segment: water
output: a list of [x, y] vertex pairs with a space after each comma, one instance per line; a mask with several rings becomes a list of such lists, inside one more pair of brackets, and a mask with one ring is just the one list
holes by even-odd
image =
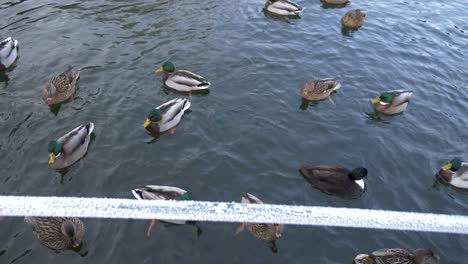
[[[248, 191], [268, 203], [381, 209], [467, 215], [468, 194], [436, 182], [434, 174], [440, 166], [456, 155], [467, 161], [468, 155], [463, 139], [467, 139], [466, 118], [468, 85], [465, 56], [467, 39], [466, 1], [354, 1], [345, 8], [324, 8], [319, 1], [297, 1], [307, 8], [301, 19], [283, 21], [262, 14], [262, 1], [59, 1], [0, 2], [0, 35], [2, 39], [11, 35], [20, 41], [20, 59], [15, 69], [0, 76], [0, 194], [16, 195], [90, 196], [132, 198], [131, 189], [142, 184], [174, 185], [189, 190], [196, 199], [214, 201], [239, 201], [241, 192]], [[286, 226], [283, 237], [277, 242], [279, 254], [272, 254], [266, 245], [245, 232], [234, 238], [235, 224], [200, 223], [203, 233], [200, 237], [193, 226], [171, 226], [158, 222], [150, 239], [145, 237], [148, 221], [86, 219], [85, 247], [81, 253], [67, 252], [56, 254], [39, 245], [21, 218], [3, 218], [1, 222], [0, 263], [129, 263], [220, 263], [350, 263], [355, 254], [386, 247], [418, 248], [429, 247], [442, 257], [440, 263], [465, 263], [468, 257], [465, 248], [468, 238], [462, 235], [320, 227]], [[153, 73], [166, 60], [172, 60], [178, 68], [193, 71], [209, 79], [212, 84], [209, 94], [194, 94], [191, 112], [185, 116], [174, 135], [164, 135], [153, 142], [141, 126], [151, 108], [182, 94], [162, 88], [161, 77]], [[307, 185], [297, 171], [303, 162], [340, 165], [348, 167], [366, 166], [369, 171], [368, 188], [361, 199], [349, 201], [325, 195]], [[96, 123], [95, 137], [85, 158], [73, 166], [63, 176], [47, 166], [47, 143], [88, 120]], [[70, 64], [82, 69], [75, 101], [51, 110], [41, 101], [41, 91], [49, 77], [64, 70]], [[391, 117], [376, 116], [368, 100], [389, 89], [409, 89], [414, 91], [414, 101], [403, 115]], [[336, 107], [325, 101], [305, 106], [299, 95], [300, 88], [310, 78], [336, 77], [343, 87], [333, 95]], [[356, 32], [342, 32], [339, 19], [350, 8], [364, 8], [369, 12], [364, 26]]]

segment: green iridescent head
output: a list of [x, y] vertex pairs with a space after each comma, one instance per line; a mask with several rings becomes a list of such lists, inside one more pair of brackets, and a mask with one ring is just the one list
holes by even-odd
[[165, 62], [162, 66], [155, 71], [157, 73], [164, 71], [166, 73], [171, 73], [175, 71], [175, 67], [173, 63], [171, 62]]
[[181, 200], [191, 200], [191, 196], [189, 192], [186, 192], [182, 195]]
[[57, 156], [58, 155], [61, 153], [62, 149], [62, 148], [61, 144], [56, 141], [50, 141], [48, 145], [48, 152], [51, 153], [52, 153]]
[[161, 120], [162, 118], [161, 112], [157, 109], [153, 109], [149, 114], [147, 118], [152, 122], [157, 122]]
[[382, 94], [381, 94], [380, 98], [379, 96], [381, 102], [387, 103], [391, 103], [393, 101], [394, 97], [394, 95], [390, 92], [386, 92]]

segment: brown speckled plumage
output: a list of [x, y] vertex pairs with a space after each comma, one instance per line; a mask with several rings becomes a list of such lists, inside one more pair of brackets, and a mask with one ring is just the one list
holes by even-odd
[[373, 252], [369, 255], [365, 254], [360, 254], [355, 257], [354, 262], [356, 264], [423, 264], [427, 261], [431, 259], [439, 260], [439, 257], [433, 253], [431, 249], [425, 248], [418, 249], [412, 254], [404, 249], [396, 248], [388, 248], [386, 249], [381, 249]]
[[347, 27], [350, 28], [357, 28], [361, 27], [364, 22], [366, 15], [367, 15], [365, 10], [360, 9], [353, 9], [345, 13], [341, 20], [342, 25]]
[[75, 93], [76, 89], [76, 82], [80, 75], [79, 70], [69, 67], [68, 69], [60, 74], [53, 77], [48, 81], [43, 91], [42, 98], [45, 103], [51, 105], [60, 103], [68, 99]]
[[326, 99], [332, 92], [338, 90], [342, 85], [333, 78], [325, 78], [327, 79], [312, 80], [308, 81], [301, 89], [301, 95], [304, 99], [313, 101]]
[[74, 228], [75, 238], [79, 244], [83, 238], [85, 229], [83, 224], [79, 218], [52, 218], [30, 217], [26, 217], [25, 222], [31, 225], [34, 236], [44, 245], [49, 248], [55, 250], [59, 250], [72, 249], [73, 247], [71, 239], [68, 235], [64, 234], [62, 226], [65, 222], [70, 222]]

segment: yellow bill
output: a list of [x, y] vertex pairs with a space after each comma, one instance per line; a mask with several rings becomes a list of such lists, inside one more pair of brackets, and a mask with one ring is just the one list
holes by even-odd
[[53, 153], [49, 153], [48, 160], [48, 164], [53, 164], [55, 161], [55, 155]]
[[444, 165], [441, 169], [445, 171], [450, 170], [452, 167], [452, 163], [447, 163], [449, 164]]
[[372, 99], [372, 104], [375, 104], [380, 102], [381, 101], [380, 97], [378, 98], [377, 98], [373, 100]]
[[160, 67], [156, 70], [154, 71], [157, 73], [162, 72], [163, 71], [163, 67], [162, 66]]
[[146, 119], [145, 123], [144, 124], [144, 128], [146, 128], [151, 124], [151, 120], [150, 119]]

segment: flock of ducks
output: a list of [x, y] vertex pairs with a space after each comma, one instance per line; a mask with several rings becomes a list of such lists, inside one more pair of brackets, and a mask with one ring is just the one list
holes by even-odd
[[[166, 62], [154, 72], [163, 73], [162, 80], [165, 86], [183, 92], [188, 92], [188, 98], [175, 98], [155, 108], [148, 114], [143, 126], [151, 135], [158, 135], [167, 132], [173, 133], [185, 112], [191, 107], [191, 92], [210, 88], [210, 82], [201, 76], [185, 70], [177, 70], [172, 62]], [[325, 193], [349, 199], [359, 198], [365, 189], [364, 179], [368, 173], [367, 169], [362, 167], [351, 170], [342, 167], [304, 164], [299, 171], [311, 186]], [[79, 249], [84, 235], [84, 224], [77, 218], [52, 218], [26, 217], [25, 222], [31, 225], [35, 237], [44, 245], [54, 250]], [[56, 140], [51, 141], [48, 146], [48, 163], [53, 169], [60, 170], [71, 166], [86, 154], [94, 128], [94, 122], [79, 126]], [[395, 248], [388, 248], [375, 251], [370, 254], [360, 254], [355, 257], [354, 264], [390, 264], [405, 263], [421, 264], [430, 259], [440, 259], [429, 249], [417, 249], [413, 254], [403, 249]], [[43, 90], [42, 99], [48, 105], [54, 105], [73, 100], [80, 74], [79, 69], [70, 68], [48, 80]], [[395, 90], [386, 92], [371, 101], [376, 111], [389, 115], [399, 114], [406, 110], [413, 95], [412, 91]], [[131, 190], [134, 197], [140, 200], [190, 200], [191, 196], [187, 191], [177, 187], [152, 185], [147, 185]], [[334, 104], [330, 95], [341, 87], [340, 83], [333, 78], [308, 81], [300, 90], [300, 94], [305, 100], [316, 101], [328, 99]], [[441, 167], [437, 175], [442, 180], [458, 188], [468, 189], [468, 163], [463, 163], [460, 159], [456, 158]], [[235, 231], [236, 235], [246, 229], [257, 238], [268, 242], [273, 252], [277, 251], [275, 241], [282, 236], [283, 224], [266, 224], [244, 223]], [[18, 41], [10, 37], [0, 43], [0, 70], [7, 70], [15, 67], [18, 56]], [[282, 16], [295, 16], [304, 11], [302, 7], [288, 0], [266, 0], [265, 11]], [[366, 14], [365, 10], [355, 9], [347, 12], [341, 20], [344, 27], [357, 28], [363, 24]], [[241, 203], [263, 203], [260, 199], [249, 193], [242, 193]], [[343, 5], [352, 0], [322, 0], [328, 4]], [[147, 232], [149, 237], [156, 220], [152, 220]], [[166, 221], [173, 224], [189, 224], [185, 221]]]

